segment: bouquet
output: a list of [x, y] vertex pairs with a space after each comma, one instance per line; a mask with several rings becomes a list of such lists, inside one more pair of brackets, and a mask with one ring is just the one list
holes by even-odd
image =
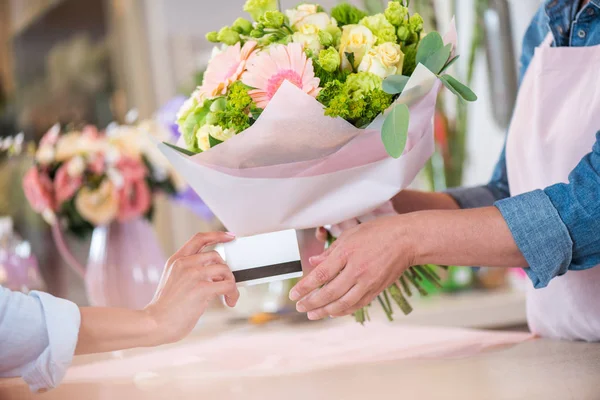
[[35, 164], [27, 172], [23, 181], [23, 189], [30, 204], [49, 224], [54, 225], [59, 222], [65, 225], [70, 232], [82, 238], [95, 227], [107, 225], [114, 221], [125, 222], [142, 217], [151, 218], [153, 206], [153, 194], [159, 192], [175, 194], [183, 183], [164, 157], [149, 138], [148, 133], [162, 140], [168, 140], [168, 133], [152, 120], [138, 125], [110, 125], [104, 133], [93, 126], [86, 126], [79, 130], [73, 129], [62, 130], [59, 125], [53, 126], [43, 137], [35, 153]]
[[[186, 180], [230, 231], [242, 236], [288, 229], [300, 230], [335, 224], [373, 211], [409, 185], [434, 151], [433, 122], [437, 94], [442, 85], [469, 102], [477, 99], [472, 91], [444, 71], [458, 58], [454, 55], [455, 29], [444, 40], [437, 31], [424, 35], [422, 18], [417, 14], [411, 15], [404, 1], [390, 1], [384, 13], [370, 15], [351, 5], [342, 2], [328, 13], [317, 4], [302, 4], [293, 9], [280, 11], [276, 0], [248, 0], [244, 7], [254, 21], [238, 18], [232, 25], [207, 35], [208, 40], [218, 44], [209, 63], [202, 83], [180, 110], [178, 120], [182, 138], [177, 146], [160, 145], [164, 153]], [[379, 298], [390, 320], [392, 312], [390, 296], [406, 314], [412, 310], [405, 297], [412, 294], [410, 285], [423, 294], [421, 283], [426, 280], [438, 283], [439, 278], [432, 267], [421, 266], [412, 268]], [[363, 310], [355, 315], [363, 323], [368, 314]]]

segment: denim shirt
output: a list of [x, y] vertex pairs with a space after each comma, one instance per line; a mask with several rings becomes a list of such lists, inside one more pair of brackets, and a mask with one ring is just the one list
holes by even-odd
[[[462, 208], [471, 208], [495, 205], [501, 212], [518, 246], [528, 263], [527, 273], [536, 288], [543, 288], [555, 277], [563, 274], [570, 270], [581, 270], [600, 265], [600, 132], [597, 132], [594, 146], [569, 175], [569, 184], [559, 184], [513, 197], [510, 194], [504, 148], [489, 184], [479, 187], [448, 190]], [[553, 46], [594, 46], [600, 44], [600, 0], [592, 0], [579, 12], [580, 0], [548, 0], [541, 6], [525, 34], [520, 62], [520, 80], [522, 80], [537, 48], [551, 30], [554, 38]], [[591, 86], [600, 82], [590, 82]]]

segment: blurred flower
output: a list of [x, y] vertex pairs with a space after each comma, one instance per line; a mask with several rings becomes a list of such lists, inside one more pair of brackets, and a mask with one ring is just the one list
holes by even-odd
[[248, 91], [258, 107], [264, 109], [275, 94], [283, 82], [287, 80], [311, 96], [316, 97], [319, 92], [319, 78], [315, 77], [312, 60], [307, 57], [301, 45], [294, 43], [286, 45], [275, 45], [267, 51], [260, 52], [250, 60], [247, 71], [242, 78], [243, 83], [256, 89]]
[[382, 44], [388, 42], [395, 43], [397, 40], [396, 33], [396, 29], [386, 18], [384, 14], [377, 14], [372, 16], [368, 16], [362, 19], [359, 24], [368, 28], [373, 33], [377, 40], [375, 44]]
[[187, 99], [185, 96], [177, 96], [169, 101], [162, 107], [158, 111], [155, 116], [156, 120], [171, 131], [171, 140], [175, 142], [178, 140], [181, 135], [178, 128], [177, 122], [177, 115], [179, 111], [185, 103]]
[[242, 48], [239, 43], [227, 48], [225, 51], [215, 56], [211, 63], [210, 62], [204, 76], [203, 84], [200, 88], [198, 95], [211, 98], [221, 95], [225, 95], [230, 84], [238, 80], [246, 68], [247, 61], [256, 47], [257, 43], [253, 41], [247, 41]]
[[46, 166], [54, 162], [55, 152], [53, 145], [41, 145], [36, 152], [35, 157], [36, 162], [43, 166]]
[[83, 182], [81, 174], [74, 176], [69, 173], [69, 164], [76, 159], [72, 159], [71, 162], [63, 164], [57, 171], [54, 180], [54, 190], [57, 208], [59, 208], [66, 201], [71, 199], [81, 187]]
[[40, 173], [36, 167], [31, 167], [24, 177], [23, 182], [23, 187], [24, 193], [32, 208], [36, 212], [41, 213], [47, 210], [54, 210], [55, 208], [52, 182], [46, 173]]
[[110, 180], [105, 179], [98, 188], [94, 189], [83, 187], [79, 192], [75, 200], [76, 209], [83, 218], [95, 226], [99, 226], [106, 225], [115, 219], [119, 210], [119, 198], [116, 190]]
[[55, 154], [55, 161], [59, 162], [66, 161], [78, 155], [85, 155], [100, 151], [102, 150], [102, 142], [89, 136], [84, 136], [78, 132], [72, 132], [60, 137], [56, 145]]
[[61, 130], [60, 126], [59, 124], [55, 124], [48, 130], [46, 134], [44, 134], [40, 141], [40, 146], [52, 146], [56, 145], [57, 141], [58, 141]]

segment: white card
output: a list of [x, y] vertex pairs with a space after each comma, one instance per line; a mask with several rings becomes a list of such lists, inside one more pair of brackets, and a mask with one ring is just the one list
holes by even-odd
[[233, 272], [239, 286], [248, 286], [300, 277], [302, 276], [301, 258], [295, 229], [277, 232], [238, 238], [231, 242], [219, 245], [216, 249]]

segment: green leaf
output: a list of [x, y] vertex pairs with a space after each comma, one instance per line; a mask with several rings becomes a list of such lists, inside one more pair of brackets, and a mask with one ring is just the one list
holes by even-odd
[[424, 64], [426, 60], [439, 50], [444, 47], [444, 43], [442, 38], [440, 34], [436, 32], [432, 32], [427, 35], [421, 40], [417, 51], [416, 62], [417, 64], [422, 63]]
[[453, 93], [466, 101], [472, 102], [477, 100], [477, 96], [470, 88], [463, 84], [453, 77], [449, 75], [444, 75], [440, 77], [440, 78], [445, 86]]
[[446, 63], [446, 64], [443, 68], [439, 73], [440, 74], [444, 73], [447, 69], [448, 69], [458, 60], [460, 56], [458, 55], [457, 55]]
[[354, 64], [355, 62], [355, 57], [354, 53], [348, 52], [343, 53], [345, 54], [351, 66], [353, 73], [355, 70]]
[[209, 144], [211, 148], [214, 147], [219, 144], [223, 142], [215, 138], [210, 135], [209, 136]]
[[165, 145], [185, 155], [190, 156], [194, 156], [196, 153], [190, 151], [186, 149], [181, 148], [175, 145], [165, 142], [163, 142]]
[[382, 86], [383, 91], [389, 94], [393, 95], [401, 93], [404, 89], [410, 78], [410, 77], [402, 75], [392, 75], [384, 79]]
[[410, 115], [409, 108], [404, 104], [397, 104], [391, 111], [386, 118], [383, 125], [381, 134], [383, 143], [388, 154], [394, 158], [399, 158], [402, 154], [406, 145], [408, 133]]
[[448, 44], [437, 51], [430, 56], [424, 63], [424, 64], [429, 70], [435, 74], [438, 74], [444, 67], [448, 61], [450, 57], [452, 49], [452, 44]]

